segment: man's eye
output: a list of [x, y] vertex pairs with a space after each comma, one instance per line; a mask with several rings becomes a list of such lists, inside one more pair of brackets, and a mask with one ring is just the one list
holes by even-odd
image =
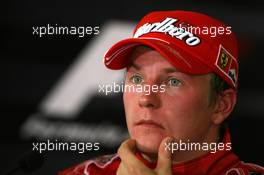
[[183, 83], [179, 80], [175, 78], [170, 78], [168, 82], [169, 85], [172, 86], [178, 86], [182, 84]]
[[135, 75], [131, 77], [131, 81], [135, 84], [141, 84], [143, 80], [142, 77], [138, 76], [139, 75]]

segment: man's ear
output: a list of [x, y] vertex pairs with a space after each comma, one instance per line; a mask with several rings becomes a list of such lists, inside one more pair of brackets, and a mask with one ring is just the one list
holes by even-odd
[[221, 124], [230, 114], [233, 110], [236, 103], [237, 97], [236, 91], [233, 89], [229, 88], [229, 89], [223, 91], [218, 97], [216, 103], [214, 107], [214, 112], [212, 118], [212, 122], [217, 125]]

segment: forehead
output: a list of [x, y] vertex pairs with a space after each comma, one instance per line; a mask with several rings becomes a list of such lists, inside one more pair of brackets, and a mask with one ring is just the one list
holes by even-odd
[[172, 69], [177, 70], [174, 66], [169, 63], [159, 52], [149, 47], [145, 46], [141, 45], [143, 46], [139, 46], [135, 47], [130, 56], [129, 61], [127, 68], [131, 68], [132, 67], [138, 69], [143, 69], [146, 67], [156, 65], [154, 66], [158, 66], [162, 68], [168, 68]]

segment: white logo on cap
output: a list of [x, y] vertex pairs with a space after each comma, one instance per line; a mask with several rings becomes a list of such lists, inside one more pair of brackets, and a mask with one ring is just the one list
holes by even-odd
[[174, 37], [180, 40], [186, 39], [185, 42], [187, 45], [191, 46], [195, 46], [199, 44], [201, 42], [199, 37], [195, 36], [190, 32], [183, 29], [184, 28], [174, 26], [173, 23], [174, 23], [179, 20], [177, 19], [171, 18], [167, 18], [161, 22], [152, 23], [146, 23], [137, 29], [137, 30], [134, 35], [134, 38], [137, 38], [145, 34], [152, 32], [158, 32], [168, 34], [172, 37]]

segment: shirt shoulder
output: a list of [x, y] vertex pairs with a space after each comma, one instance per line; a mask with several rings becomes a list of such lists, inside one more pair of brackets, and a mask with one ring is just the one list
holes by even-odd
[[65, 170], [59, 172], [58, 175], [101, 175], [106, 174], [111, 175], [115, 175], [120, 163], [120, 159], [117, 154], [113, 154], [109, 155], [105, 155], [97, 157], [94, 159], [88, 160], [81, 163], [75, 166], [69, 168]]

